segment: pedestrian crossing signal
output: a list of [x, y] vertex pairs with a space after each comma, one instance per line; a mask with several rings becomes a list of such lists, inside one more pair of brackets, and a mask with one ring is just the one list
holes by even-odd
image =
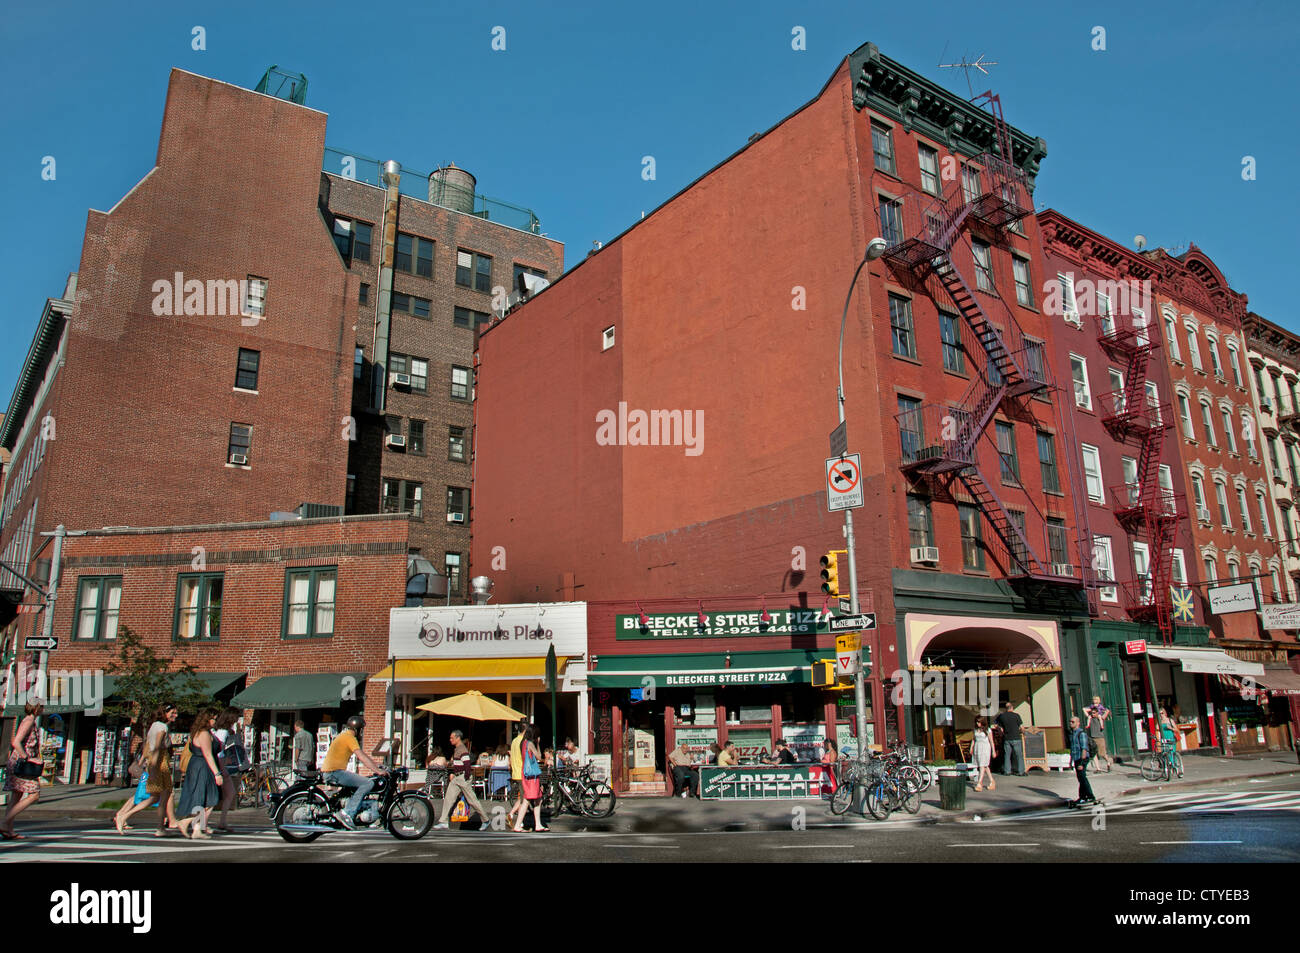
[[834, 660], [817, 660], [812, 663], [812, 683], [814, 687], [831, 687], [836, 685], [837, 679]]

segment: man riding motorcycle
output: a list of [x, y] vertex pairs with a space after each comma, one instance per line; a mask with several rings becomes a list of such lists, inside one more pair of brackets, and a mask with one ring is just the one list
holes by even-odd
[[387, 770], [366, 754], [360, 745], [360, 735], [366, 720], [360, 715], [354, 715], [347, 720], [345, 727], [331, 744], [322, 764], [322, 778], [327, 783], [354, 789], [345, 806], [334, 815], [348, 830], [356, 830], [357, 817], [365, 798], [374, 789], [374, 780], [346, 770], [350, 758], [354, 753], [361, 763], [377, 774], [386, 774]]

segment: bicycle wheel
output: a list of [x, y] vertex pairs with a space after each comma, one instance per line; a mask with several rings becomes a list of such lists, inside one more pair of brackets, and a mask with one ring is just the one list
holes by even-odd
[[258, 802], [257, 785], [255, 778], [252, 774], [246, 774], [241, 777], [239, 789], [236, 800], [237, 807], [244, 808], [255, 806]]
[[838, 785], [832, 795], [829, 807], [834, 815], [842, 815], [847, 812], [854, 799], [855, 784], [850, 780], [845, 780]]
[[412, 792], [399, 795], [389, 809], [386, 826], [391, 835], [400, 840], [414, 840], [423, 837], [429, 830], [433, 822], [433, 809], [431, 803], [419, 793]]
[[897, 774], [901, 786], [904, 792], [914, 792], [918, 794], [926, 788], [926, 778], [923, 773], [916, 765], [907, 764], [900, 767]]
[[1147, 781], [1154, 781], [1160, 778], [1163, 770], [1160, 757], [1157, 755], [1148, 755], [1142, 759], [1140, 767], [1143, 779]]
[[271, 803], [273, 795], [281, 793], [287, 789], [288, 785], [284, 778], [268, 774], [259, 785], [257, 791], [257, 797], [258, 803], [264, 806]]
[[888, 783], [882, 780], [877, 782], [868, 789], [866, 800], [868, 810], [876, 820], [886, 820], [893, 811], [892, 794]]
[[908, 813], [915, 816], [919, 811], [921, 806], [921, 798], [919, 790], [907, 788], [900, 792], [901, 807]]
[[293, 843], [308, 843], [320, 837], [324, 832], [301, 832], [284, 830], [283, 825], [309, 825], [316, 824], [319, 817], [329, 813], [328, 804], [323, 796], [313, 791], [302, 791], [287, 798], [281, 805], [274, 818], [278, 834], [286, 841]]
[[578, 799], [584, 815], [595, 818], [602, 818], [610, 816], [614, 811], [616, 800], [616, 795], [612, 788], [604, 782], [594, 781], [584, 786]]
[[1169, 757], [1171, 769], [1175, 771], [1180, 779], [1184, 777], [1184, 766], [1181, 757], [1177, 752], [1173, 752]]

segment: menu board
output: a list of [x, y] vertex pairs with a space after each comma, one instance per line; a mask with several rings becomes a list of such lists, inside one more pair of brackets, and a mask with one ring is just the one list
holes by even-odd
[[1043, 728], [1028, 726], [1023, 726], [1023, 754], [1025, 770], [1027, 771], [1032, 768], [1039, 768], [1045, 772], [1049, 770], [1046, 746], [1046, 737]]

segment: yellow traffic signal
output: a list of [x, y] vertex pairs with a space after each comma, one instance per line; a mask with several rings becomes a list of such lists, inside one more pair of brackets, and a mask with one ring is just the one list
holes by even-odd
[[834, 687], [837, 683], [837, 678], [835, 670], [835, 662], [831, 660], [817, 660], [812, 663], [812, 686], [825, 688]]
[[821, 567], [822, 589], [826, 594], [836, 597], [840, 596], [839, 581], [839, 555], [847, 555], [847, 550], [832, 551], [822, 556], [820, 560]]

